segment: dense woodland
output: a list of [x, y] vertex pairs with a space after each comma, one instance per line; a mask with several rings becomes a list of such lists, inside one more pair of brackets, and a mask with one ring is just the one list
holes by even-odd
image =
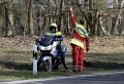
[[21, 35], [23, 36], [28, 35], [32, 36], [41, 34], [39, 33], [41, 32], [49, 30], [48, 29], [49, 24], [52, 22], [56, 22], [58, 25], [58, 29], [66, 36], [70, 36], [73, 30], [70, 19], [69, 11], [69, 7], [72, 7], [74, 11], [74, 13], [76, 17], [77, 22], [81, 19], [83, 19], [85, 22], [85, 27], [90, 35], [92, 36], [95, 35], [124, 35], [124, 0], [0, 0], [0, 36], [9, 36], [7, 37]]

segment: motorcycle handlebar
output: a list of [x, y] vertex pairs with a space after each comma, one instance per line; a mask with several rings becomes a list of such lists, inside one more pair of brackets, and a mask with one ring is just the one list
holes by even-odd
[[54, 38], [55, 41], [62, 41], [64, 39], [62, 38]]

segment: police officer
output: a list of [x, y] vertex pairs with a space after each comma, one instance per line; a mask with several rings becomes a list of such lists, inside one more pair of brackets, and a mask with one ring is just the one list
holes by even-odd
[[[49, 31], [44, 33], [46, 34], [43, 36], [46, 36], [44, 37], [49, 36], [47, 37], [52, 36], [60, 41], [64, 40], [63, 39], [61, 33], [62, 32], [59, 32], [57, 28], [57, 24], [55, 23], [51, 23], [49, 27]], [[65, 69], [67, 70], [68, 69], [67, 65], [65, 61], [65, 54], [61, 53], [61, 41], [60, 44], [58, 44], [57, 48], [59, 51], [60, 60], [57, 60], [57, 64], [54, 66], [53, 66], [53, 69], [58, 69], [58, 68], [60, 64], [61, 63], [62, 63]], [[41, 62], [39, 59], [38, 63], [38, 67], [39, 66]], [[51, 58], [53, 59], [53, 65], [54, 65], [54, 61], [55, 63], [54, 58]], [[39, 37], [42, 38], [42, 36]], [[60, 61], [61, 59], [61, 62]]]

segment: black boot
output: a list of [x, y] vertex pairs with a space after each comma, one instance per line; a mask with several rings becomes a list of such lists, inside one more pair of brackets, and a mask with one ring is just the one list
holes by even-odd
[[68, 70], [68, 68], [67, 64], [65, 64], [63, 65], [66, 70]]

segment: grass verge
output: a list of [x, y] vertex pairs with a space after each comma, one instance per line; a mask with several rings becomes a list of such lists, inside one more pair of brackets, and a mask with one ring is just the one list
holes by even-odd
[[69, 68], [69, 70], [64, 70], [63, 66], [60, 66], [60, 69], [56, 71], [49, 72], [41, 71], [39, 70], [37, 75], [33, 75], [32, 73], [32, 69], [30, 61], [28, 62], [30, 63], [24, 63], [24, 59], [21, 63], [21, 60], [19, 64], [19, 62], [3, 63], [4, 65], [4, 67], [0, 69], [0, 79], [3, 80], [25, 80], [30, 79], [43, 78], [57, 76], [67, 76], [82, 74], [88, 74], [96, 72], [105, 71], [122, 70], [124, 69], [124, 64], [123, 60], [124, 58], [123, 53], [114, 54], [112, 53], [113, 54], [108, 53], [104, 54], [100, 53], [89, 53], [85, 54], [84, 70], [80, 73], [73, 73], [71, 70], [72, 64], [72, 60], [71, 56], [67, 56], [67, 60], [66, 58]]

